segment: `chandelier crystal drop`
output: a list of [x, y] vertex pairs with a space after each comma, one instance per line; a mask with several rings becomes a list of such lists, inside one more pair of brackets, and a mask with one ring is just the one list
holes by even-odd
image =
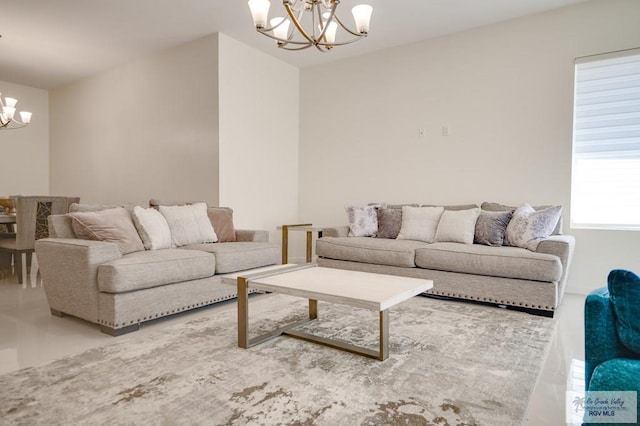
[[[369, 29], [371, 16], [373, 9], [371, 5], [363, 4], [355, 6], [352, 10], [355, 26], [355, 30], [350, 29], [337, 17], [336, 10], [340, 0], [282, 0], [286, 17], [279, 16], [268, 20], [270, 0], [247, 0], [257, 32], [276, 40], [278, 47], [288, 50], [302, 50], [313, 46], [323, 53], [336, 46], [348, 44], [367, 36]], [[347, 39], [341, 40], [342, 36]]]
[[0, 94], [0, 130], [6, 130], [15, 129], [27, 126], [30, 123], [32, 114], [31, 112], [23, 111], [19, 112], [20, 119], [16, 119], [16, 105], [18, 101], [15, 98], [5, 97], [3, 101], [1, 92]]

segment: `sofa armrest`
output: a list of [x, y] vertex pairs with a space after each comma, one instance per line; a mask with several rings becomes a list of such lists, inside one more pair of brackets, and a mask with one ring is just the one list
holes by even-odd
[[46, 238], [35, 241], [35, 249], [46, 295], [51, 309], [94, 322], [98, 321], [98, 289], [97, 278], [98, 268], [101, 264], [123, 257], [116, 243], [89, 240], [61, 238]]
[[539, 242], [535, 252], [551, 254], [557, 256], [560, 260], [563, 268], [561, 277], [558, 283], [558, 300], [562, 300], [568, 276], [568, 272], [572, 262], [575, 245], [575, 237], [568, 235], [553, 235]]
[[269, 232], [265, 230], [240, 230], [236, 229], [236, 241], [241, 242], [269, 242]]
[[330, 237], [347, 237], [349, 232], [349, 226], [337, 226], [333, 227], [323, 228], [323, 236]]
[[616, 318], [613, 305], [610, 299], [607, 287], [601, 287], [590, 293], [585, 300], [584, 315], [585, 339], [585, 386], [588, 390], [589, 383], [594, 370], [598, 365], [607, 360], [615, 358], [633, 358], [633, 353], [621, 343], [618, 337], [616, 326]]

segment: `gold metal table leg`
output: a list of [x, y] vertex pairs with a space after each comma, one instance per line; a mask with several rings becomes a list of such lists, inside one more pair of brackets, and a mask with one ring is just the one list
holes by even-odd
[[282, 264], [287, 264], [288, 262], [288, 225], [282, 225]]
[[317, 300], [311, 299], [309, 299], [309, 319], [317, 319], [318, 317], [318, 307]]
[[238, 308], [238, 346], [246, 349], [249, 347], [248, 328], [248, 288], [246, 280], [244, 277], [238, 277], [237, 280]]
[[313, 234], [311, 231], [307, 231], [309, 232], [306, 232], [306, 262], [311, 264], [312, 260], [312, 240]]

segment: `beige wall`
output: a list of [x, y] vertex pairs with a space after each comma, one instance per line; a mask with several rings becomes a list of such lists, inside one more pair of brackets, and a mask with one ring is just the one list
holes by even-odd
[[3, 100], [6, 96], [18, 99], [17, 107], [18, 111], [29, 111], [33, 113], [32, 121], [30, 125], [24, 128], [11, 130], [0, 130], [0, 141], [2, 164], [0, 168], [0, 196], [15, 195], [49, 195], [49, 129], [48, 92], [45, 90], [28, 87], [0, 81], [0, 90]]
[[297, 220], [298, 194], [299, 70], [220, 33], [219, 55], [220, 93], [220, 204], [230, 206], [234, 209], [234, 221], [237, 227], [265, 229], [272, 231], [272, 241], [278, 241], [278, 235], [274, 232], [277, 225]]
[[154, 54], [52, 91], [50, 97], [51, 191], [80, 196], [83, 202], [94, 203], [132, 201], [147, 201], [151, 198], [175, 200], [203, 200], [215, 205], [218, 201], [218, 39], [216, 34]]
[[[640, 2], [633, 0], [603, 0], [501, 23], [327, 65], [301, 70], [300, 219], [320, 224], [345, 224], [347, 219], [342, 206], [373, 201], [439, 203], [443, 204], [493, 201], [517, 205], [522, 202], [562, 204], [568, 219], [570, 202], [573, 78], [573, 62], [575, 57], [640, 46]], [[608, 270], [619, 266], [640, 271], [640, 232], [625, 232], [572, 230], [567, 227], [566, 232], [577, 236], [577, 250], [569, 281], [568, 291], [584, 293], [605, 284]], [[450, 126], [450, 137], [442, 136], [442, 125]], [[418, 129], [425, 129], [425, 137], [418, 137]]]

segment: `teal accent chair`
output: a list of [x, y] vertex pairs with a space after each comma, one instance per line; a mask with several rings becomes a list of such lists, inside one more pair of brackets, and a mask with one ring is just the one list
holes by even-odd
[[[595, 290], [588, 295], [585, 302], [584, 322], [585, 326], [585, 390], [590, 391], [637, 391], [637, 407], [640, 407], [640, 278], [634, 272], [618, 269], [609, 273], [607, 286]], [[640, 412], [637, 419], [640, 423]]]

